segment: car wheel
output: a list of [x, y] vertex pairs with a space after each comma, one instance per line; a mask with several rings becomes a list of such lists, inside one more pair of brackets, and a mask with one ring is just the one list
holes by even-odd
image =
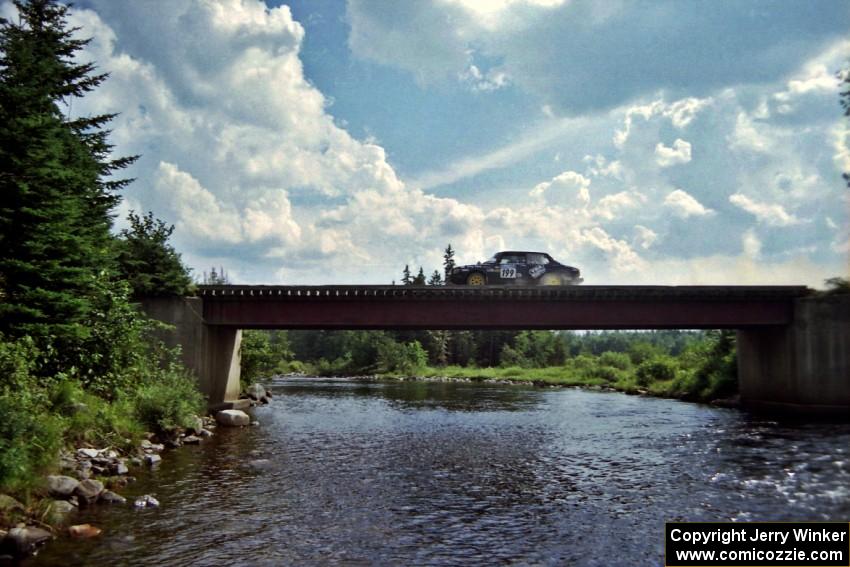
[[545, 274], [541, 277], [540, 281], [540, 285], [549, 286], [553, 286], [562, 285], [561, 277], [558, 274]]
[[471, 286], [481, 286], [485, 285], [485, 278], [483, 274], [479, 273], [473, 273], [468, 276], [466, 283]]

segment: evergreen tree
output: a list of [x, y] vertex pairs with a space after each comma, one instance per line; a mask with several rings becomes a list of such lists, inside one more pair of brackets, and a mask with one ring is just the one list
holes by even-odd
[[403, 276], [401, 280], [402, 285], [408, 286], [412, 284], [412, 279], [409, 267], [406, 263], [403, 272]]
[[74, 119], [64, 116], [60, 104], [90, 92], [106, 78], [104, 74], [94, 74], [94, 64], [78, 64], [73, 57], [89, 40], [74, 39], [66, 23], [67, 7], [52, 0], [14, 0], [19, 14], [18, 24], [0, 18], [0, 199], [0, 279], [4, 300], [0, 307], [0, 331], [15, 335], [28, 334], [73, 341], [87, 336], [86, 320], [103, 291], [103, 277], [114, 270], [110, 212], [120, 199], [116, 192], [131, 180], [112, 180], [109, 175], [131, 164], [136, 157], [110, 159], [105, 126], [115, 115], [104, 115]]
[[417, 275], [412, 281], [412, 285], [426, 285], [426, 277], [423, 269], [421, 266]]
[[442, 275], [435, 269], [427, 283], [427, 285], [443, 285]]
[[450, 243], [449, 243], [444, 253], [444, 278], [446, 282], [450, 282], [450, 275], [451, 271], [455, 266], [455, 259], [454, 261], [455, 252], [452, 248]]
[[128, 217], [130, 228], [122, 230], [116, 245], [118, 252], [117, 258], [120, 274], [129, 282], [134, 297], [179, 296], [186, 295], [191, 282], [188, 269], [181, 263], [180, 254], [167, 242], [175, 228], [155, 218], [151, 212], [142, 217], [131, 211]]

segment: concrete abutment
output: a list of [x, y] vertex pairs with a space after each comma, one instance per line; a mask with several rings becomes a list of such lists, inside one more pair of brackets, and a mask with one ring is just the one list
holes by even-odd
[[795, 300], [793, 321], [791, 325], [742, 330], [737, 333], [739, 387], [742, 403], [749, 408], [784, 413], [830, 416], [850, 419], [850, 295], [833, 295], [808, 297]]
[[207, 325], [203, 318], [203, 300], [199, 298], [176, 298], [151, 298], [143, 300], [141, 304], [143, 311], [151, 318], [165, 323], [173, 328], [159, 332], [160, 339], [170, 348], [180, 346], [182, 363], [197, 377], [200, 392], [207, 397], [209, 408], [221, 408], [233, 403], [240, 397], [240, 352], [242, 331], [232, 327]]

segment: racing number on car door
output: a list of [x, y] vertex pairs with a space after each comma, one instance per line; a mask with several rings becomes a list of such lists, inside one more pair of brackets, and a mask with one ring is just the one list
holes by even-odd
[[513, 279], [517, 278], [517, 270], [515, 265], [511, 265], [507, 264], [500, 267], [500, 278], [505, 279]]

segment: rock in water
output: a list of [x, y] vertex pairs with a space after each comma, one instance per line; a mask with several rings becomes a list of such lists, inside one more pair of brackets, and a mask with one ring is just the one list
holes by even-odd
[[52, 534], [45, 530], [38, 528], [29, 526], [12, 528], [7, 534], [0, 545], [0, 550], [19, 558], [32, 554], [38, 547], [52, 538]]
[[218, 423], [225, 426], [237, 427], [250, 425], [250, 418], [246, 413], [240, 410], [224, 410], [217, 412], [215, 418]]
[[89, 524], [80, 524], [71, 526], [68, 528], [70, 536], [77, 538], [89, 538], [98, 536], [102, 533], [101, 529]]
[[126, 504], [126, 499], [122, 496], [110, 490], [105, 490], [100, 494], [99, 501], [110, 504]]
[[163, 459], [157, 454], [148, 454], [150, 455], [145, 455], [144, 460], [145, 463], [151, 466], [158, 464]]
[[72, 477], [61, 475], [51, 475], [47, 477], [47, 484], [48, 492], [52, 497], [62, 499], [70, 498], [73, 494], [80, 482]]
[[145, 495], [136, 499], [134, 503], [134, 507], [138, 508], [153, 507], [159, 507], [159, 501], [151, 495]]
[[79, 499], [81, 503], [86, 503], [87, 504], [95, 502], [104, 489], [104, 485], [99, 481], [91, 479], [87, 479], [79, 483], [75, 490], [75, 494]]
[[253, 400], [262, 402], [266, 400], [267, 394], [265, 389], [260, 383], [256, 383], [249, 386], [246, 390], [246, 395]]

